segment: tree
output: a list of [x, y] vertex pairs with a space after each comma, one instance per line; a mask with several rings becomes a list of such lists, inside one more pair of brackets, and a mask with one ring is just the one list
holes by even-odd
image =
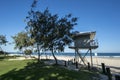
[[[8, 42], [5, 36], [4, 35], [0, 35], [0, 45], [5, 45], [6, 45], [7, 41]], [[4, 52], [1, 47], [1, 46], [0, 47], [1, 51], [0, 52], [1, 52], [5, 53]]]
[[34, 41], [33, 39], [29, 38], [28, 34], [25, 32], [19, 32], [18, 34], [12, 37], [14, 40], [15, 45], [15, 49], [20, 49], [18, 50], [23, 51], [28, 47], [32, 45], [33, 45]]
[[26, 55], [31, 55], [32, 54], [32, 50], [30, 49], [25, 49], [24, 52]]
[[27, 26], [26, 28], [29, 33], [31, 37], [31, 38], [35, 39], [35, 43], [37, 46], [38, 54], [40, 57], [40, 49], [45, 49], [50, 50], [56, 62], [57, 65], [57, 58], [55, 56], [55, 52], [58, 51], [64, 51], [64, 47], [72, 42], [71, 34], [72, 32], [71, 30], [73, 29], [74, 25], [76, 25], [77, 18], [72, 18], [71, 14], [66, 15], [66, 16], [61, 18], [56, 14], [52, 15], [49, 11], [48, 8], [44, 11], [43, 12], [39, 11], [36, 11], [32, 9], [36, 6], [36, 0], [35, 0], [32, 5], [31, 10], [27, 13], [30, 14], [26, 17], [27, 21]]
[[[72, 33], [72, 31], [71, 31], [76, 23], [77, 18], [71, 18], [71, 14], [67, 15], [64, 17], [60, 19], [59, 18], [56, 14], [55, 15], [49, 16], [47, 16], [49, 17], [47, 18], [52, 17], [50, 20], [49, 22], [49, 20], [50, 19], [45, 19], [48, 20], [47, 23], [46, 22], [47, 26], [46, 24], [48, 31], [46, 33], [48, 34], [46, 35], [45, 36], [44, 45], [42, 46], [46, 46], [43, 48], [46, 48], [51, 51], [52, 54], [56, 62], [57, 65], [57, 59], [54, 54], [58, 51], [59, 52], [64, 51], [65, 46], [70, 44], [72, 41], [72, 37], [71, 39]], [[51, 15], [48, 10], [44, 10], [48, 13], [47, 14]]]

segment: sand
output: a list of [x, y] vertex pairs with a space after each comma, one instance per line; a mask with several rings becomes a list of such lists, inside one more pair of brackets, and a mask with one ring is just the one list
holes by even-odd
[[[105, 67], [109, 67], [112, 73], [116, 73], [120, 74], [120, 57], [93, 57], [93, 64], [96, 68], [97, 67], [101, 68], [101, 63], [103, 63], [107, 66]], [[71, 56], [56, 56], [58, 60], [66, 60], [64, 61], [72, 60], [75, 58]], [[87, 62], [91, 62], [91, 58], [90, 57], [86, 57]], [[55, 59], [51, 56], [47, 56], [48, 59]], [[43, 59], [46, 59], [46, 57], [44, 56], [40, 57]], [[83, 64], [80, 59], [76, 59], [80, 62], [82, 63], [80, 64]]]
[[[112, 75], [112, 80], [115, 80], [115, 76], [114, 78], [115, 75], [120, 75], [120, 57], [93, 57], [93, 66], [100, 68], [101, 68], [101, 63], [103, 63], [107, 66], [105, 67], [109, 67], [113, 76]], [[70, 56], [56, 56], [58, 60], [58, 63], [64, 65], [64, 61], [68, 61], [69, 60], [74, 61], [74, 57]], [[50, 59], [51, 59], [51, 60], [47, 62], [47, 61], [44, 63], [49, 64], [50, 64], [50, 65], [55, 63], [53, 56], [46, 56], [48, 57], [44, 56], [39, 57], [42, 59], [47, 59], [45, 58]], [[29, 57], [31, 56], [26, 57], [26, 58], [22, 56], [21, 57], [17, 57], [14, 59], [8, 59], [11, 60], [19, 60], [32, 59], [37, 58], [37, 56]], [[71, 65], [67, 66], [67, 69], [74, 70], [78, 71], [80, 69], [76, 69], [75, 65]], [[101, 75], [99, 75], [101, 79], [99, 80], [108, 80], [108, 77], [105, 75], [99, 74]], [[92, 61], [91, 60], [91, 58], [90, 57], [86, 57], [85, 61], [86, 60], [88, 62]], [[80, 61], [82, 60], [78, 58], [76, 59], [80, 62], [78, 63], [84, 64]]]
[[[111, 72], [116, 74], [120, 74], [120, 57], [93, 57], [93, 64], [96, 68], [97, 67], [101, 68], [101, 63], [105, 63], [106, 67], [110, 67]], [[75, 58], [71, 56], [56, 56], [58, 60], [66, 60], [64, 61], [72, 60]], [[24, 58], [26, 57], [19, 57], [15, 59], [9, 59], [12, 60], [18, 60], [31, 59], [30, 57]], [[53, 56], [46, 56], [48, 57], [44, 56], [41, 56], [41, 59], [47, 59], [45, 58], [50, 59], [54, 59]], [[90, 57], [86, 57], [87, 62], [90, 62], [91, 61]], [[80, 59], [76, 59], [80, 62], [79, 63], [83, 64]], [[37, 56], [33, 56], [36, 57], [37, 59]]]
[[[101, 63], [104, 63], [106, 67], [109, 67], [112, 73], [119, 73], [120, 75], [120, 57], [94, 57], [93, 60], [94, 66], [102, 68], [101, 67]], [[86, 58], [88, 59], [89, 62], [90, 60], [90, 58]]]

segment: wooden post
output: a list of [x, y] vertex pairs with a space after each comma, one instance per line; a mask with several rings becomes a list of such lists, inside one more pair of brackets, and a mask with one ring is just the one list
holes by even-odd
[[76, 69], [78, 69], [78, 62], [76, 60]]
[[115, 75], [115, 80], [120, 80], [120, 75]]
[[101, 63], [102, 69], [102, 73], [105, 74], [106, 74], [105, 65], [104, 63]]
[[88, 61], [88, 69], [90, 72], [90, 63]]
[[67, 61], [64, 61], [65, 65], [63, 66], [67, 67], [66, 62]]
[[75, 63], [75, 57], [74, 59], [74, 65]]
[[112, 77], [111, 73], [110, 68], [106, 68], [107, 76], [108, 76], [108, 80], [112, 80]]

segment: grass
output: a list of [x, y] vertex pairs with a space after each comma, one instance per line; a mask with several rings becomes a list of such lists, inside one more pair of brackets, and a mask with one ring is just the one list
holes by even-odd
[[25, 60], [27, 61], [11, 61], [3, 60], [5, 61], [0, 61], [0, 75], [4, 74], [12, 70], [13, 69], [19, 70], [20, 69], [25, 68], [23, 67], [28, 65], [26, 64], [31, 61]]
[[38, 62], [34, 60], [28, 60], [18, 61], [14, 61], [0, 60], [0, 80], [92, 80], [92, 76], [96, 74], [94, 72], [86, 71], [81, 71], [75, 72], [77, 71], [68, 70], [64, 68], [62, 68], [59, 66], [53, 65], [55, 66], [50, 66], [46, 65], [42, 62]]

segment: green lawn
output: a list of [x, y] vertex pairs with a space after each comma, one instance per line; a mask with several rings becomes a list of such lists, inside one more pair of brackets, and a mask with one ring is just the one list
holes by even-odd
[[38, 63], [37, 61], [33, 60], [28, 60], [18, 61], [14, 61], [0, 60], [0, 80], [92, 80], [91, 76], [92, 77], [94, 74], [95, 76], [95, 73], [87, 71], [77, 71], [79, 72], [73, 71], [71, 69], [71, 71], [64, 68], [62, 68], [59, 66], [50, 66], [46, 65], [42, 62], [40, 62]]

